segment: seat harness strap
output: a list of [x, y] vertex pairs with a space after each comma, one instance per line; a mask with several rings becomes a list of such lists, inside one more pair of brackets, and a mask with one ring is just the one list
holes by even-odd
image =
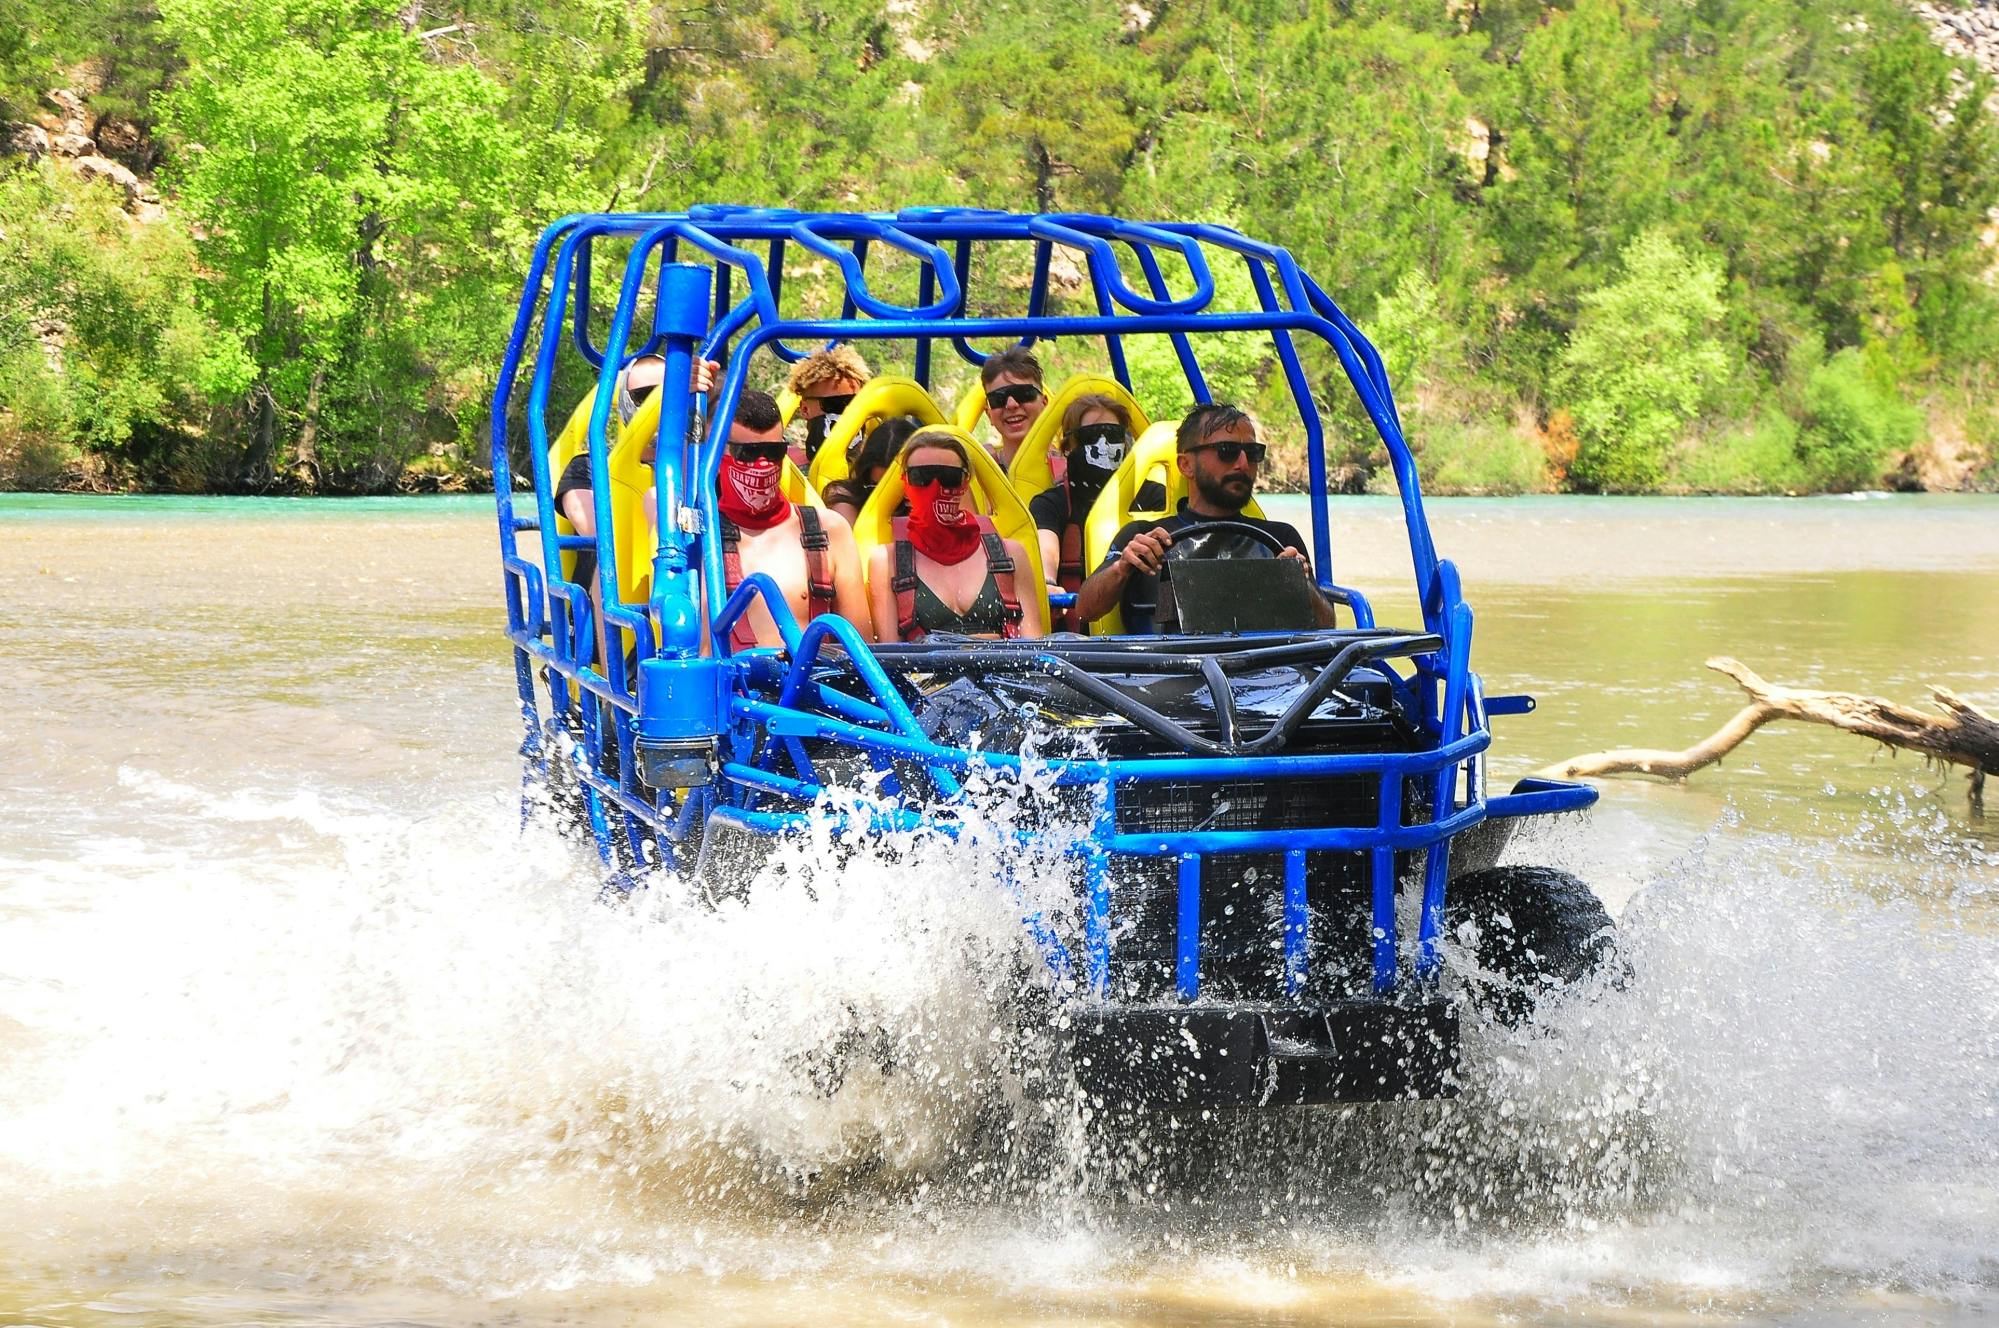
[[[800, 524], [800, 541], [807, 564], [809, 617], [814, 617], [834, 611], [836, 600], [831, 568], [830, 543], [817, 509], [808, 504], [799, 504], [797, 508]], [[725, 592], [732, 595], [743, 579], [739, 550], [740, 530], [724, 516], [720, 521], [724, 564]], [[731, 632], [731, 650], [752, 649], [757, 643], [746, 613], [738, 619]]]

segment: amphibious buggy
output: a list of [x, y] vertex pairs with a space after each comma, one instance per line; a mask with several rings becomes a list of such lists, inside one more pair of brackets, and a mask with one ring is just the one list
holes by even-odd
[[[712, 205], [680, 214], [570, 215], [547, 228], [536, 248], [493, 398], [492, 449], [505, 594], [531, 781], [569, 784], [609, 869], [629, 882], [655, 870], [720, 877], [758, 841], [794, 832], [815, 816], [863, 818], [871, 828], [956, 832], [968, 777], [1034, 764], [1074, 818], [1072, 906], [1023, 910], [1071, 1029], [1070, 1059], [1087, 1091], [1133, 1105], [1272, 1105], [1445, 1096], [1455, 1089], [1459, 1016], [1440, 969], [1446, 925], [1476, 921], [1478, 967], [1524, 984], [1500, 995], [1517, 1010], [1536, 984], [1576, 976], [1607, 946], [1607, 918], [1584, 886], [1564, 873], [1492, 865], [1517, 819], [1586, 808], [1596, 796], [1585, 786], [1532, 779], [1490, 794], [1484, 770], [1491, 716], [1526, 713], [1530, 698], [1488, 695], [1469, 662], [1473, 620], [1453, 564], [1437, 556], [1381, 356], [1287, 251], [1218, 225], [916, 208], [892, 214], [827, 214]], [[1211, 399], [1196, 343], [1213, 332], [1265, 337], [1294, 403], [1309, 472], [1311, 568], [1349, 626], [1271, 628], [1255, 611], [1172, 636], [1101, 635], [880, 645], [834, 614], [799, 625], [769, 578], [753, 575], [726, 594], [714, 487], [723, 443], [757, 351], [791, 363], [821, 345], [896, 343], [913, 369], [851, 405], [823, 455], [833, 458], [870, 407], [950, 418], [928, 395], [939, 351], [976, 367], [993, 348], [1060, 338], [1093, 339], [1110, 373], [1085, 384], [1131, 398], [1130, 339], [1168, 344], [1194, 401]], [[1381, 628], [1365, 595], [1335, 583], [1324, 420], [1307, 377], [1308, 361], [1339, 368], [1394, 467], [1421, 609], [1421, 626]], [[1146, 431], [1089, 517], [1091, 564], [1136, 502], [1149, 465], [1173, 487], [1170, 422]], [[645, 352], [665, 357], [665, 384], [628, 424], [613, 417], [620, 369]], [[552, 501], [561, 467], [588, 451], [595, 533], [577, 535]], [[981, 469], [980, 505], [1033, 552], [1035, 539], [1013, 484]], [[731, 627], [759, 599], [779, 626], [783, 648], [732, 649]], [[596, 385], [551, 443], [551, 391], [581, 363]], [[600, 339], [593, 339], [592, 272], [622, 262], [623, 277]], [[1028, 487], [1047, 482], [1046, 433], [1031, 435], [1010, 478]], [[1254, 304], [1229, 308], [1217, 297], [1216, 264], [1245, 271]], [[1024, 310], [988, 314], [968, 294], [978, 275]], [[695, 356], [726, 366], [712, 395], [688, 390]], [[855, 528], [879, 531], [897, 486], [886, 479]], [[799, 271], [810, 270], [828, 317], [800, 312]], [[1268, 554], [1233, 536], [1208, 542], [1217, 557]], [[1243, 586], [1241, 566], [1223, 570], [1222, 603]], [[798, 501], [817, 497], [795, 469], [786, 480]], [[591, 585], [577, 576], [578, 555], [595, 555]]]

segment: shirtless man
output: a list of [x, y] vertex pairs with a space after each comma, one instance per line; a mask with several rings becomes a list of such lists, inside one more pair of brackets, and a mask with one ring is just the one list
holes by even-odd
[[998, 436], [998, 445], [990, 449], [1003, 471], [1009, 468], [1026, 435], [1047, 406], [1042, 367], [1036, 357], [1024, 348], [1015, 347], [988, 357], [981, 369], [981, 379], [986, 395], [985, 417]]
[[[749, 574], [764, 573], [776, 582], [800, 625], [825, 612], [836, 612], [868, 637], [873, 622], [861, 578], [857, 547], [848, 521], [831, 511], [794, 505], [781, 492], [782, 466], [788, 448], [778, 406], [768, 393], [744, 391], [734, 416], [717, 479], [718, 508], [722, 518], [726, 584], [730, 592]], [[733, 649], [784, 644], [766, 607], [759, 599], [739, 621], [731, 640]]]

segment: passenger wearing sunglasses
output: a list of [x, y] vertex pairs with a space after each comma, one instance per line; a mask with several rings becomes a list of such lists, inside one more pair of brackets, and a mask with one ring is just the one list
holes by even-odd
[[867, 580], [877, 642], [919, 641], [936, 632], [988, 638], [1044, 636], [1039, 589], [1028, 581], [1030, 563], [1020, 542], [998, 536], [990, 520], [974, 510], [970, 490], [971, 458], [962, 433], [934, 425], [916, 433], [903, 448], [902, 459], [909, 513], [893, 519], [893, 541], [871, 552]]
[[[848, 521], [836, 513], [793, 503], [782, 492], [782, 469], [788, 449], [778, 404], [767, 393], [745, 390], [739, 402], [718, 471], [716, 486], [725, 585], [731, 594], [749, 574], [764, 573], [774, 580], [799, 624], [825, 613], [838, 613], [866, 633], [871, 626], [866, 592], [861, 584], [858, 550]], [[768, 610], [759, 599], [737, 623], [730, 641], [733, 649], [784, 644]]]
[[998, 438], [998, 445], [990, 449], [1003, 470], [1008, 469], [1027, 434], [1047, 406], [1042, 367], [1036, 357], [1025, 348], [1016, 347], [990, 356], [981, 367], [981, 379], [986, 395], [985, 416]]
[[813, 456], [863, 386], [873, 377], [871, 369], [858, 353], [849, 346], [839, 345], [815, 353], [793, 365], [786, 387], [800, 398], [795, 417], [806, 425], [803, 446], [794, 446], [790, 457], [801, 470], [808, 470]]
[[[1248, 516], [1243, 511], [1251, 499], [1267, 446], [1258, 440], [1253, 419], [1235, 407], [1218, 403], [1198, 406], [1183, 419], [1176, 433], [1176, 466], [1188, 480], [1188, 493], [1176, 512], [1164, 518], [1132, 521], [1117, 532], [1103, 565], [1078, 590], [1076, 610], [1081, 621], [1094, 622], [1120, 607], [1127, 634], [1176, 631], [1179, 625], [1168, 597], [1160, 594], [1160, 575], [1176, 532], [1206, 521], [1226, 520], [1260, 528], [1281, 546], [1281, 557], [1306, 562], [1302, 537], [1292, 525]], [[1332, 605], [1318, 594], [1314, 610], [1320, 626], [1334, 626]]]
[[[1059, 450], [1066, 463], [1059, 481], [1030, 500], [1029, 507], [1036, 523], [1043, 569], [1054, 587], [1074, 593], [1084, 581], [1084, 524], [1093, 505], [1115, 474], [1132, 444], [1131, 417], [1123, 403], [1109, 396], [1088, 393], [1073, 400], [1064, 412]], [[1138, 510], [1157, 511], [1165, 506], [1165, 488], [1154, 481], [1141, 485], [1132, 504]], [[1085, 627], [1073, 608], [1063, 611], [1055, 630], [1081, 632]]]

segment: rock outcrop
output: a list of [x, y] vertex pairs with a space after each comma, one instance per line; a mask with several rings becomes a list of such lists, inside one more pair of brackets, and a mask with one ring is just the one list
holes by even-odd
[[137, 144], [137, 131], [123, 122], [107, 121], [100, 136], [92, 136], [85, 101], [71, 89], [54, 89], [43, 95], [46, 109], [37, 122], [0, 123], [0, 155], [19, 155], [33, 161], [48, 157], [64, 165], [85, 181], [106, 180], [123, 193], [125, 210], [138, 222], [152, 222], [164, 214], [163, 205], [149, 180], [106, 153], [129, 151]]
[[1936, 40], [1952, 53], [1972, 59], [1987, 72], [1999, 77], [1999, 0], [1977, 0], [1961, 5], [1931, 3], [1927, 0], [1912, 0], [1911, 8], [1929, 27]]

